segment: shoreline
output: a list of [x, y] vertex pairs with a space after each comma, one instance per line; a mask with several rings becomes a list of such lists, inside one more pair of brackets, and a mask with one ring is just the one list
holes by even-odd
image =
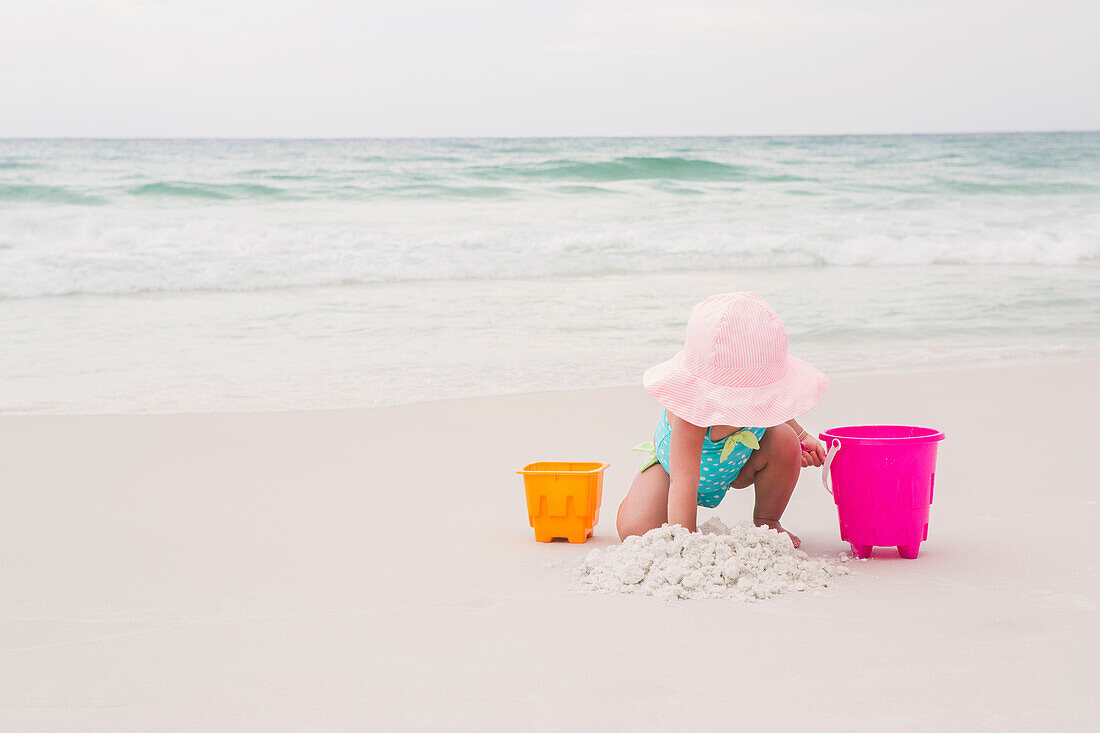
[[785, 317], [793, 353], [836, 377], [877, 371], [941, 370], [1100, 357], [1094, 293], [1100, 269], [1007, 267], [976, 272], [970, 266], [876, 268], [855, 267], [779, 268], [753, 273], [724, 269], [711, 272], [472, 282], [305, 289], [262, 294], [233, 292], [113, 297], [88, 296], [10, 301], [0, 317], [0, 331], [8, 334], [7, 348], [0, 356], [0, 407], [6, 414], [160, 414], [357, 409], [448, 399], [638, 384], [645, 369], [671, 356], [683, 346], [685, 318], [702, 293], [746, 289], [759, 291]]
[[[369, 406], [272, 409], [264, 410], [220, 410], [161, 412], [150, 411], [128, 412], [38, 412], [0, 411], [0, 419], [7, 417], [31, 418], [62, 417], [93, 418], [98, 417], [181, 416], [304, 414], [376, 411], [424, 405], [522, 397], [532, 397], [615, 390], [642, 389], [640, 375], [636, 384], [610, 384], [598, 386], [460, 396]], [[953, 373], [1078, 364], [1095, 364], [1100, 371], [1100, 353], [1088, 352], [1069, 357], [1014, 360], [997, 363], [976, 363], [914, 367], [879, 367], [862, 370], [832, 369], [826, 376], [843, 380], [880, 375], [897, 376]]]
[[[92, 302], [124, 298], [142, 299], [154, 302], [161, 298], [212, 296], [289, 295], [317, 293], [328, 291], [353, 291], [365, 288], [446, 287], [456, 285], [526, 285], [535, 280], [550, 284], [574, 284], [603, 279], [647, 277], [707, 277], [717, 271], [712, 267], [662, 267], [658, 269], [614, 269], [573, 272], [536, 273], [528, 276], [513, 274], [495, 276], [435, 277], [369, 280], [338, 280], [290, 284], [268, 284], [240, 287], [225, 287], [219, 286], [186, 288], [91, 291], [81, 290], [0, 296], [0, 302], [55, 301], [86, 299]], [[788, 273], [805, 274], [823, 274], [879, 270], [903, 272], [917, 268], [932, 270], [955, 271], [974, 267], [1014, 270], [1039, 267], [1048, 272], [1100, 269], [1100, 258], [1080, 261], [1038, 263], [1026, 261], [936, 261], [909, 263], [905, 262], [803, 262], [778, 265], [774, 263], [747, 263], [736, 268], [717, 269], [731, 273], [756, 272], [766, 276], [780, 266]]]

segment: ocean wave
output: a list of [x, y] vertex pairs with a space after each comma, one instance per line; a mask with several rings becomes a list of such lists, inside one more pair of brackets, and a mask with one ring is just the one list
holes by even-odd
[[989, 194], [1032, 196], [1086, 194], [1096, 193], [1100, 189], [1093, 185], [1069, 181], [1039, 181], [1015, 183], [985, 182], [948, 180], [941, 180], [933, 182], [919, 192], [930, 193]]
[[0, 205], [6, 202], [26, 203], [27, 202], [78, 205], [97, 205], [105, 203], [105, 199], [101, 197], [84, 193], [60, 186], [28, 184], [6, 184], [0, 183]]
[[496, 186], [460, 186], [436, 184], [410, 184], [408, 185], [381, 187], [371, 189], [355, 188], [360, 192], [366, 194], [373, 194], [392, 195], [404, 197], [472, 198], [477, 199], [506, 197], [516, 193], [514, 189]]
[[744, 180], [751, 176], [746, 167], [702, 159], [693, 159], [678, 157], [620, 157], [615, 159], [593, 162], [570, 160], [558, 160], [531, 166], [500, 166], [475, 168], [470, 171], [473, 176], [494, 179], [523, 178], [557, 180], [575, 180], [605, 182], [652, 179], [696, 181], [731, 181]]
[[838, 237], [836, 232], [762, 230], [734, 232], [712, 222], [706, 226], [653, 228], [627, 224], [579, 231], [494, 230], [404, 234], [378, 232], [352, 224], [309, 227], [235, 224], [200, 219], [179, 225], [81, 226], [47, 236], [0, 234], [0, 299], [61, 295], [189, 291], [246, 291], [278, 288], [436, 280], [479, 280], [604, 275], [643, 272], [802, 267], [904, 267], [946, 265], [1100, 266], [1100, 238], [1091, 232], [1006, 232], [995, 228], [979, 238], [963, 240], [952, 234], [920, 235], [909, 232], [886, 233], [862, 230]]
[[[1100, 173], [1079, 161], [1100, 152], [1100, 135], [871, 138], [542, 140], [233, 142], [205, 141], [0, 141], [0, 161], [32, 164], [36, 170], [0, 172], [0, 297], [186, 290], [247, 290], [347, 283], [514, 278], [747, 268], [963, 265], [1100, 266]], [[1025, 170], [1019, 166], [1041, 158], [1069, 160], [1063, 169]]]
[[552, 190], [559, 193], [578, 195], [605, 195], [609, 194], [613, 195], [623, 193], [612, 189], [598, 186], [588, 185], [577, 185], [565, 185], [555, 186]]
[[308, 181], [315, 180], [321, 172], [299, 173], [290, 173], [284, 170], [274, 169], [250, 169], [238, 172], [238, 176], [250, 178], [266, 178], [274, 180], [287, 181]]
[[258, 184], [243, 184], [239, 183], [217, 184], [190, 182], [155, 182], [130, 188], [128, 192], [131, 196], [140, 197], [222, 200], [266, 198], [289, 198], [293, 196], [284, 189]]

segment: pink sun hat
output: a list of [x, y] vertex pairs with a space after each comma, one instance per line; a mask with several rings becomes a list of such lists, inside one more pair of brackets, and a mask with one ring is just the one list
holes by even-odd
[[737, 292], [713, 295], [695, 306], [689, 318], [684, 348], [670, 359], [648, 369], [643, 376], [644, 387], [659, 403], [681, 418], [697, 426], [725, 425], [747, 427], [769, 427], [781, 424], [805, 412], [819, 402], [828, 384], [827, 377], [805, 361], [789, 355], [787, 334], [779, 317], [760, 295], [754, 292]]

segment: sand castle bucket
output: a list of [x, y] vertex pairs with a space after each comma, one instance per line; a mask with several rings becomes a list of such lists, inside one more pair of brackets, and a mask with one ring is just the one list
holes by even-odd
[[945, 435], [936, 429], [909, 426], [873, 425], [832, 428], [818, 435], [828, 450], [822, 473], [823, 485], [833, 496], [837, 509], [842, 540], [849, 541], [854, 557], [867, 558], [874, 546], [896, 546], [902, 558], [917, 558], [921, 542], [927, 539], [930, 505], [932, 501], [937, 447]]
[[610, 464], [598, 462], [564, 462], [544, 461], [529, 464], [515, 472], [523, 476], [530, 525], [534, 530], [536, 542], [550, 542], [555, 539], [565, 539], [571, 543], [583, 543], [591, 536], [598, 521], [602, 495], [603, 474]]

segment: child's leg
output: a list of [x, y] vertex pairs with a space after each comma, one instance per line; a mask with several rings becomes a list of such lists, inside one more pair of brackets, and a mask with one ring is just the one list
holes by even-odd
[[[735, 489], [745, 488], [750, 485], [755, 485], [754, 525], [767, 526], [785, 532], [779, 521], [786, 507], [798, 479], [801, 469], [801, 447], [797, 436], [790, 426], [783, 424], [766, 430], [760, 442], [760, 449], [754, 451], [731, 485]], [[787, 532], [796, 548], [800, 545], [800, 538]]]
[[670, 476], [658, 462], [647, 468], [636, 476], [626, 496], [618, 508], [617, 530], [621, 540], [632, 535], [640, 535], [667, 522], [668, 495], [670, 483]]

